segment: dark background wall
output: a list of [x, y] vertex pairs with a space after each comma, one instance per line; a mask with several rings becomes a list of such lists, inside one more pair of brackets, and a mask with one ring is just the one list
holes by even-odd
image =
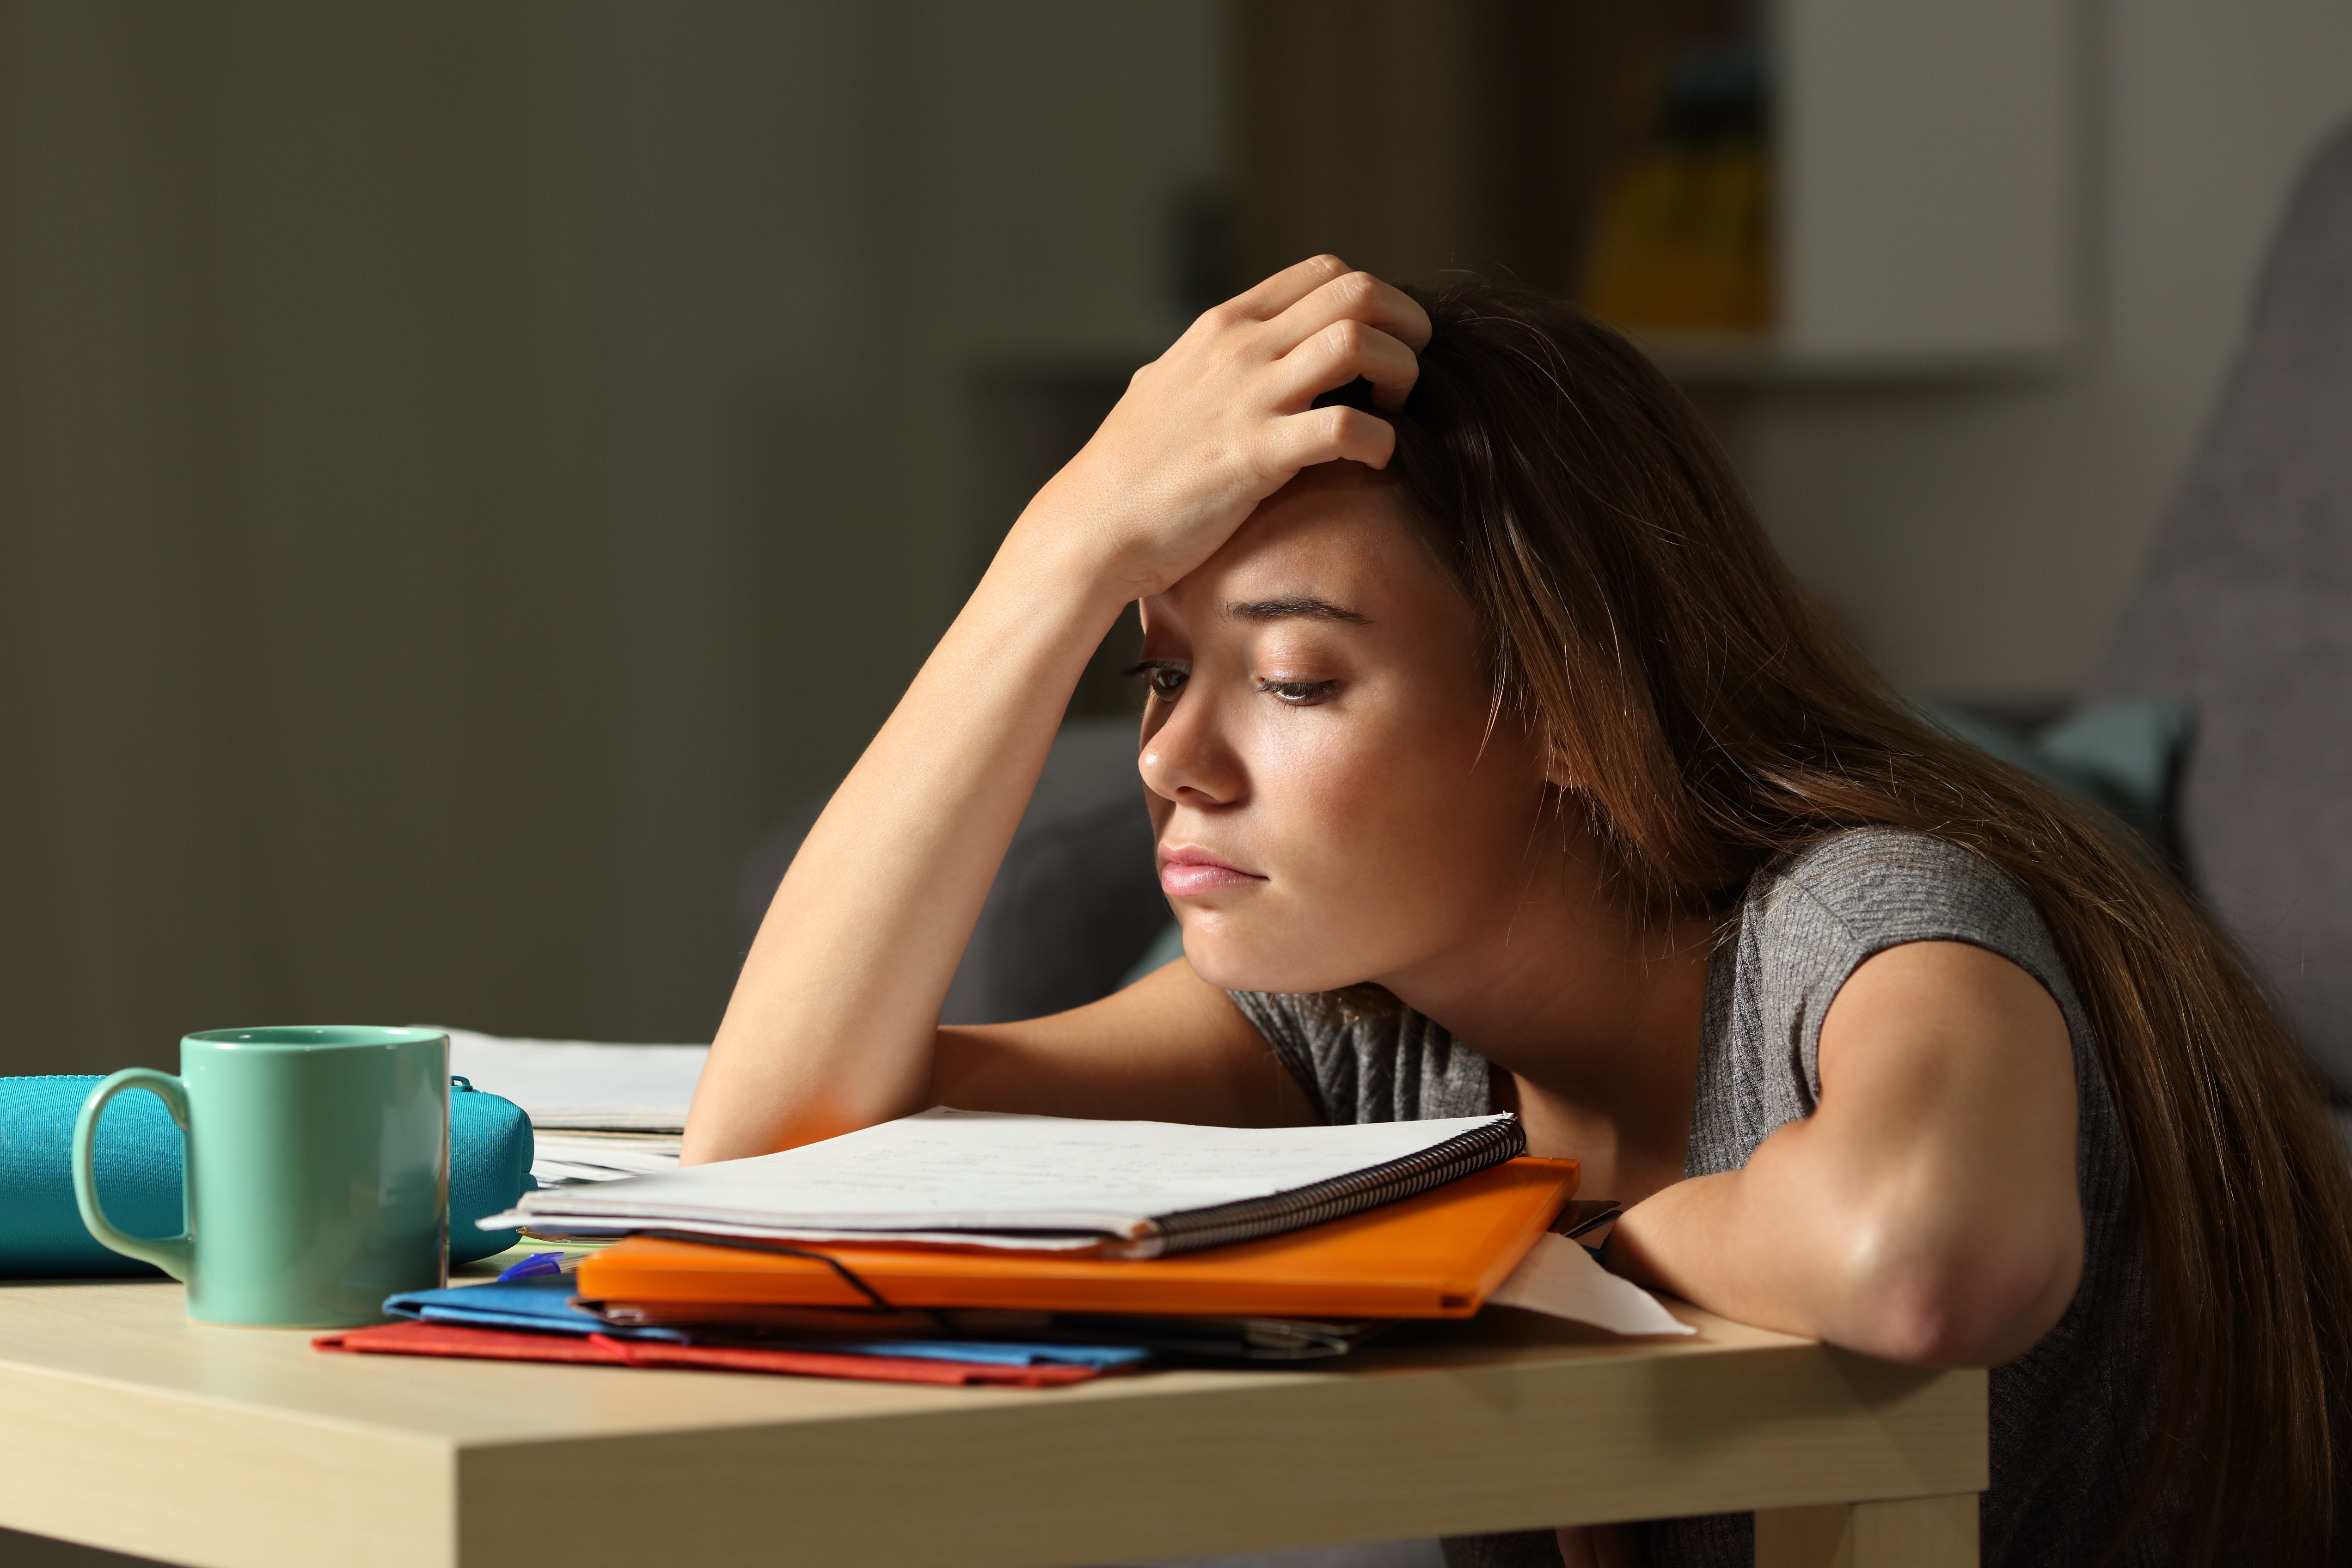
[[[185, 1029], [263, 1020], [436, 1019], [522, 1034], [707, 1039], [731, 979], [725, 891], [758, 826], [841, 773], [950, 614], [1044, 460], [1013, 450], [975, 477], [981, 389], [1014, 374], [1058, 396], [1149, 358], [1181, 322], [1170, 226], [1215, 169], [1215, 14], [1206, 5], [870, 4], [0, 5], [0, 1072], [170, 1065]], [[1050, 416], [1011, 436], [1065, 440]]]

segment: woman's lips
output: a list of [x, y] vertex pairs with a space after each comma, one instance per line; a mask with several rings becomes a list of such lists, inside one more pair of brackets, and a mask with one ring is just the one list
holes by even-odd
[[1230, 887], [1265, 882], [1264, 877], [1236, 868], [1205, 851], [1191, 847], [1177, 847], [1161, 850], [1160, 857], [1160, 876], [1163, 891], [1170, 897], [1194, 896]]

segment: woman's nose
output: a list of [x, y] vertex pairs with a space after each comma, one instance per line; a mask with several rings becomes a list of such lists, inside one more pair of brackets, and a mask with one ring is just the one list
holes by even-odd
[[1212, 703], [1189, 691], [1171, 706], [1154, 702], [1156, 711], [1147, 716], [1138, 766], [1144, 783], [1154, 793], [1177, 804], [1205, 807], [1236, 804], [1244, 792], [1244, 774], [1239, 758], [1219, 728]]

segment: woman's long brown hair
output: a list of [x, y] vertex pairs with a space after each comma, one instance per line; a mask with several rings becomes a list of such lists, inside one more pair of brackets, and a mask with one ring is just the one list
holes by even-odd
[[1891, 825], [1957, 843], [1998, 866], [2025, 889], [2051, 929], [2087, 1012], [2126, 1135], [2163, 1365], [2164, 1391], [2147, 1479], [2115, 1544], [2190, 1496], [2182, 1557], [2199, 1563], [2252, 1548], [2273, 1562], [2311, 1559], [2335, 1546], [2347, 1449], [2346, 1357], [2352, 1352], [2352, 1180], [2302, 1053], [2231, 945], [2188, 890], [2090, 815], [2031, 777], [1931, 727], [1894, 697], [1801, 595], [1716, 447], [1681, 395], [1626, 342], [1549, 297], [1463, 277], [1412, 289], [1435, 324], [1414, 391], [1397, 424], [1400, 493], [1480, 616], [1499, 700], [1549, 733], [1581, 781], [1581, 809], [1634, 906], [1664, 913], [1726, 910], [1754, 872], [1785, 851], [1849, 827]]

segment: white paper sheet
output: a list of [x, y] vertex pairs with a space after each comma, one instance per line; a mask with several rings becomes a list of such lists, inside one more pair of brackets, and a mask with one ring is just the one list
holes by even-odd
[[[652, 1228], [668, 1234], [737, 1237], [808, 1246], [880, 1245], [970, 1251], [1009, 1251], [1027, 1254], [1079, 1255], [1120, 1258], [1134, 1256], [1134, 1244], [1108, 1240], [1093, 1232], [1001, 1234], [983, 1231], [844, 1231], [769, 1225], [739, 1225], [700, 1220], [666, 1220]], [[611, 1229], [614, 1222], [562, 1217], [515, 1210], [478, 1220], [480, 1228], [493, 1230], [521, 1226], [562, 1233]]]
[[1691, 1334], [1696, 1331], [1678, 1321], [1650, 1292], [1601, 1268], [1588, 1249], [1568, 1237], [1547, 1232], [1513, 1272], [1487, 1299], [1487, 1304], [1514, 1307], [1596, 1326], [1622, 1334]]
[[477, 1089], [510, 1100], [525, 1110], [536, 1129], [622, 1129], [679, 1132], [709, 1047], [692, 1045], [635, 1045], [501, 1037], [446, 1027], [451, 1044], [451, 1072], [467, 1079]]
[[677, 1169], [681, 1140], [674, 1136], [643, 1136], [535, 1131], [531, 1174], [543, 1186], [564, 1181], [605, 1181]]
[[1504, 1116], [1266, 1130], [981, 1113], [939, 1108], [799, 1149], [528, 1196], [520, 1211], [546, 1222], [706, 1220], [731, 1225], [861, 1229], [1069, 1230], [1137, 1237], [1160, 1215], [1274, 1194], [1410, 1156]]

